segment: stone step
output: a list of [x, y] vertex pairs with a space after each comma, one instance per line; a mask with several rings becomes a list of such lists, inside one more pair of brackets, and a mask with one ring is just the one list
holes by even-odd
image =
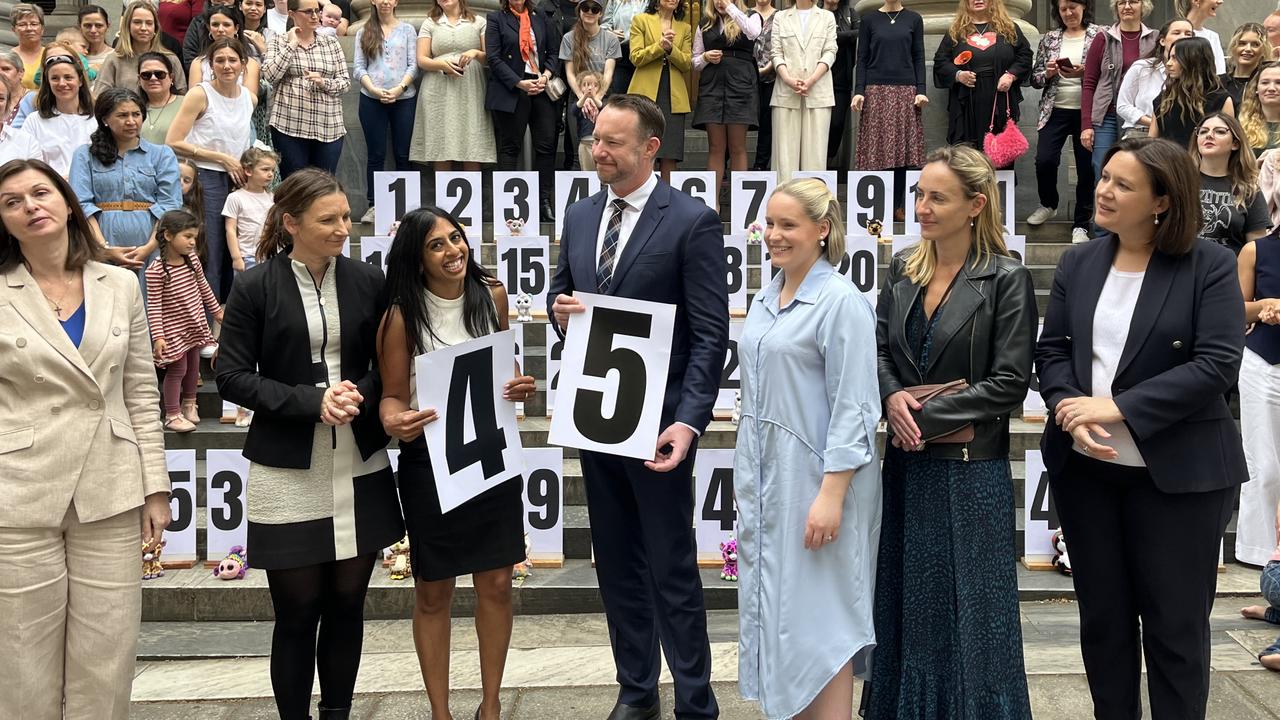
[[[274, 618], [264, 571], [250, 568], [244, 580], [220, 581], [207, 569], [199, 567], [183, 570], [169, 570], [164, 577], [143, 582], [143, 620], [148, 622], [165, 621], [260, 621]], [[539, 568], [512, 589], [515, 614], [528, 615], [598, 613], [603, 611], [596, 576], [589, 560], [567, 560], [562, 568]], [[411, 581], [391, 581], [383, 568], [376, 568], [365, 603], [365, 618], [371, 620], [410, 618], [414, 604], [414, 590]], [[1074, 590], [1070, 579], [1051, 571], [1030, 571], [1017, 564], [1020, 601], [1073, 600]], [[1217, 597], [1249, 598], [1258, 596], [1258, 570], [1228, 563], [1218, 577]], [[702, 569], [701, 574], [705, 603], [709, 610], [735, 609], [737, 605], [738, 584], [719, 579], [719, 569]], [[454, 599], [453, 617], [474, 616], [475, 597], [470, 577], [459, 577]]]

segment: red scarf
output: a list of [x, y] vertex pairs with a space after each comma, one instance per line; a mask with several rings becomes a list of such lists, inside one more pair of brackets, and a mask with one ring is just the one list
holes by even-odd
[[534, 69], [535, 74], [539, 72], [536, 54], [534, 37], [531, 26], [531, 15], [527, 0], [521, 12], [512, 11], [518, 18], [520, 23], [519, 34], [519, 45], [522, 57], [527, 64]]

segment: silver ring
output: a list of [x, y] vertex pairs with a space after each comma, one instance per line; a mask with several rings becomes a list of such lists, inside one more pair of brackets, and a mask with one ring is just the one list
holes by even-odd
[[825, 542], [829, 542], [833, 541], [833, 536], [829, 535], [828, 535], [826, 536], [825, 537]]

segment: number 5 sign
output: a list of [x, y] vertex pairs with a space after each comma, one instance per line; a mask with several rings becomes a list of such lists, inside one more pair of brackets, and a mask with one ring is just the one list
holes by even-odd
[[249, 463], [239, 450], [211, 449], [206, 451], [207, 550], [206, 558], [209, 563], [217, 563], [235, 546], [247, 546], [247, 488]]
[[166, 544], [162, 558], [164, 565], [169, 568], [181, 564], [188, 566], [197, 558], [196, 516], [196, 462], [195, 449], [181, 450], [166, 450], [166, 461], [171, 485], [170, 502], [172, 520], [163, 537]]
[[654, 457], [667, 378], [676, 306], [627, 298], [584, 293], [574, 293], [587, 310], [571, 317], [562, 353], [556, 411], [551, 422], [549, 442], [563, 446], [647, 460]]
[[513, 331], [507, 330], [415, 357], [417, 389], [421, 408], [436, 408], [439, 418], [424, 429], [442, 513], [448, 512], [485, 491], [503, 482], [523, 475], [525, 469], [514, 404], [502, 398], [504, 384], [513, 377], [515, 364]]

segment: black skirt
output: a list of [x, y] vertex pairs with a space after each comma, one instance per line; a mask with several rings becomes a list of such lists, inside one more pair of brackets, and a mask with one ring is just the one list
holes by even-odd
[[521, 494], [521, 479], [517, 477], [496, 486], [447, 513], [441, 513], [430, 457], [423, 438], [401, 445], [398, 474], [399, 494], [410, 544], [411, 561], [414, 577], [426, 581], [436, 581], [512, 565], [524, 560], [523, 500]]
[[728, 49], [719, 64], [708, 64], [702, 71], [699, 78], [698, 102], [693, 114], [693, 128], [705, 131], [707, 124], [735, 124], [746, 125], [750, 129], [756, 129], [758, 119], [757, 66], [749, 52]]

